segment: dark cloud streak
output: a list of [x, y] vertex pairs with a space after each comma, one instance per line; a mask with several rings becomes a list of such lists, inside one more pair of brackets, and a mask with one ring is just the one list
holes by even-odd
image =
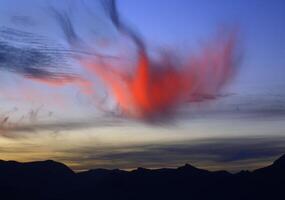
[[[106, 127], [117, 126], [122, 125], [124, 121], [122, 120], [110, 118], [97, 118], [99, 119], [89, 120], [68, 121], [46, 122], [41, 122], [25, 124], [13, 124], [9, 126], [5, 126], [2, 124], [0, 124], [0, 136], [4, 137], [13, 138], [17, 138], [26, 137], [32, 134], [37, 133], [43, 131], [50, 131], [55, 132], [75, 130], [81, 130], [93, 128], [97, 127]], [[2, 120], [2, 123], [6, 121], [3, 121], [9, 118], [8, 117], [7, 117]]]
[[48, 77], [59, 78], [63, 76], [70, 75], [66, 68], [69, 66], [68, 59], [69, 55], [65, 52], [63, 52], [57, 49], [61, 49], [59, 45], [57, 45], [45, 38], [32, 33], [25, 32], [18, 30], [6, 27], [2, 27], [0, 30], [0, 69], [9, 71], [17, 73], [27, 77], [42, 78]]
[[211, 169], [227, 169], [233, 171], [244, 169], [252, 169], [255, 167], [262, 167], [265, 163], [269, 163], [281, 155], [285, 153], [285, 138], [280, 136], [270, 137], [263, 136], [265, 137], [251, 137], [247, 138], [243, 137], [237, 138], [209, 138], [197, 140], [191, 140], [180, 142], [176, 142], [160, 144], [154, 144], [138, 145], [119, 147], [109, 147], [103, 148], [95, 147], [89, 147], [77, 149], [72, 149], [64, 151], [65, 157], [58, 158], [70, 163], [79, 163], [82, 165], [77, 169], [100, 168], [120, 168], [127, 169], [139, 167], [144, 167], [156, 168], [165, 167], [175, 167], [180, 166], [186, 163], [190, 163], [196, 166]]

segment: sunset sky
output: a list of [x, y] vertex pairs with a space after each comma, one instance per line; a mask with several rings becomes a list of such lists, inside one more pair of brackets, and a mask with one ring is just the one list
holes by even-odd
[[[234, 171], [242, 169], [251, 169], [266, 165], [285, 152], [285, 17], [285, 3], [281, 0], [254, 0], [250, 1], [206, 0], [116, 0], [120, 23], [111, 17], [113, 12], [108, 13], [108, 1], [70, 0], [57, 1], [39, 0], [1, 0], [0, 6], [0, 159], [7, 160], [27, 161], [52, 159], [63, 162], [75, 170], [83, 170], [93, 168], [114, 168], [131, 169], [139, 167], [159, 168], [164, 167], [175, 167], [188, 163], [208, 169], [226, 169]], [[167, 70], [162, 70], [168, 62], [164, 60], [160, 62], [158, 54], [165, 51], [175, 64], [170, 65], [170, 74], [174, 76], [171, 70], [177, 66], [191, 74], [176, 73], [177, 77], [158, 82], [154, 90], [153, 96], [144, 95], [140, 85], [133, 91], [128, 91], [115, 76], [124, 79], [125, 75], [134, 73], [140, 62], [141, 50], [145, 50], [149, 60], [156, 60], [150, 66], [155, 68], [151, 73], [155, 74], [153, 82], [167, 74]], [[187, 71], [187, 62], [191, 63], [197, 54], [196, 79], [199, 83], [192, 95], [191, 100], [184, 98], [186, 93], [194, 88], [188, 86], [192, 77], [191, 72]], [[213, 58], [224, 65], [229, 60], [234, 62], [233, 66], [219, 67], [214, 72], [204, 75], [204, 71], [209, 70], [202, 61]], [[227, 44], [228, 32], [235, 31], [234, 55], [228, 55]], [[145, 45], [142, 49], [135, 40], [135, 36]], [[132, 101], [125, 101], [126, 94], [132, 97]], [[119, 94], [114, 89], [119, 87], [123, 92]], [[139, 101], [145, 97], [149, 104]], [[230, 76], [224, 70], [233, 70]], [[156, 94], [158, 99], [154, 101]]]

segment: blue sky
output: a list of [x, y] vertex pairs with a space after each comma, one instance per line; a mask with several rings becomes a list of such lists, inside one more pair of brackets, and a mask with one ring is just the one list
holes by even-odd
[[210, 35], [217, 29], [223, 26], [239, 26], [242, 52], [244, 58], [242, 68], [244, 72], [239, 78], [250, 84], [255, 84], [270, 85], [276, 83], [283, 83], [283, 76], [285, 68], [285, 60], [284, 56], [285, 52], [285, 20], [284, 22], [285, 15], [284, 11], [285, 5], [284, 1], [253, 0], [249, 1], [244, 0], [236, 1], [219, 0], [215, 1], [205, 0], [200, 1], [190, 0], [181, 0], [177, 1], [173, 0], [163, 1], [164, 0], [148, 1], [137, 1], [119, 0], [118, 5], [119, 9], [125, 19], [135, 26], [144, 37], [146, 37], [149, 43], [156, 43], [186, 45], [195, 45], [200, 40], [206, 39]]

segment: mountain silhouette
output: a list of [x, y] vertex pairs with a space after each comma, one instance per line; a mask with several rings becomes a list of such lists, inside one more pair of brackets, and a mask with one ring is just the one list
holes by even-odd
[[15, 161], [4, 161], [0, 160], [0, 199], [6, 200], [73, 200], [77, 199], [120, 200], [129, 200], [192, 199], [196, 200], [213, 199], [225, 200], [258, 199], [285, 199], [284, 193], [285, 183], [285, 154], [268, 166], [252, 171], [244, 171], [234, 174], [224, 171], [211, 171], [200, 169], [188, 164], [176, 169], [169, 168], [155, 169], [149, 169], [141, 168], [131, 171], [100, 169], [95, 169], [83, 172], [75, 173], [68, 167], [61, 163], [50, 160], [24, 163], [20, 163]]

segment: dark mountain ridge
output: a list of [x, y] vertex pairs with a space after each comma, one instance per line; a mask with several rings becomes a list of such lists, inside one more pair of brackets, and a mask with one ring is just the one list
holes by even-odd
[[151, 169], [139, 168], [132, 171], [97, 169], [76, 173], [62, 163], [49, 160], [25, 163], [21, 163], [14, 161], [4, 161], [0, 160], [0, 199], [9, 200], [17, 199], [58, 200], [89, 199], [110, 200], [122, 199], [126, 200], [131, 199], [196, 199], [217, 199], [221, 200], [226, 199], [285, 199], [283, 188], [285, 188], [285, 154], [268, 166], [252, 171], [244, 171], [234, 174], [224, 171], [211, 171], [200, 169], [188, 164], [176, 169], [165, 168], [149, 170]]

